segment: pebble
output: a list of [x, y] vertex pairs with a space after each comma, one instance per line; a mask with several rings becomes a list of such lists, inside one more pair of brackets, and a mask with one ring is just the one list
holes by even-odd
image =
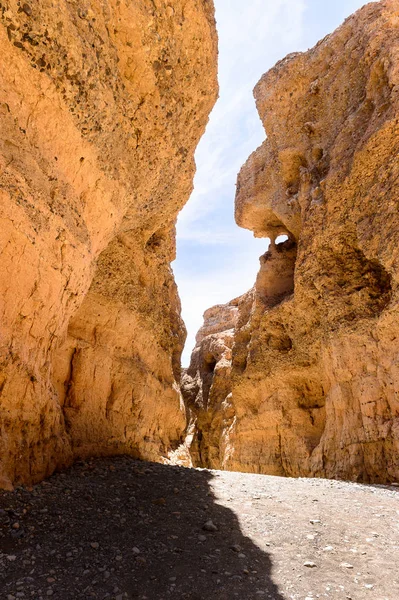
[[218, 529], [216, 525], [214, 524], [212, 520], [208, 520], [203, 526], [203, 528], [205, 531], [212, 532], [216, 532]]
[[306, 561], [304, 564], [305, 567], [311, 568], [315, 568], [317, 566], [314, 562], [310, 561]]
[[349, 569], [353, 569], [353, 565], [349, 563], [344, 562], [340, 564], [341, 567]]
[[198, 538], [199, 541], [202, 542], [206, 541], [207, 539], [205, 535], [199, 535]]
[[97, 542], [93, 542], [89, 545], [94, 549], [98, 549], [99, 547], [99, 543]]
[[137, 555], [141, 553], [140, 552], [139, 548], [135, 547], [133, 547], [132, 550], [133, 554]]
[[161, 506], [166, 504], [166, 499], [162, 497], [157, 499], [156, 499], [152, 501], [152, 504], [156, 505], [160, 505]]

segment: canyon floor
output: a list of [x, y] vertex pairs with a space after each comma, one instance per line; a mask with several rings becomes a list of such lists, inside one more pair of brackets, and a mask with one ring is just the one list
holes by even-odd
[[399, 596], [399, 487], [367, 485], [316, 479], [292, 479], [239, 473], [202, 470], [142, 462], [126, 457], [84, 461], [30, 489], [20, 487], [13, 492], [0, 492], [0, 599], [7, 600], [21, 598], [73, 600], [79, 599], [204, 600], [240, 599], [307, 600], [322, 598], [362, 600], [397, 600]]

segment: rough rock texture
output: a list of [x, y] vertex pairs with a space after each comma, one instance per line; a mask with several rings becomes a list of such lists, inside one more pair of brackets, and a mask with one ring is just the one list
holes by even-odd
[[225, 446], [234, 413], [231, 404], [231, 370], [232, 348], [235, 328], [237, 324], [239, 298], [225, 305], [218, 305], [207, 310], [204, 314], [204, 324], [197, 334], [196, 339], [196, 344], [191, 357], [190, 366], [184, 370], [182, 378], [182, 391], [185, 404], [188, 410], [189, 423], [187, 440], [193, 465], [203, 467], [209, 467], [213, 465], [223, 466], [224, 458], [229, 451]]
[[194, 168], [193, 154], [217, 94], [216, 73], [217, 40], [211, 0], [141, 0], [136, 3], [116, 0], [43, 0], [24, 3], [16, 0], [0, 0], [0, 49], [2, 60], [0, 75], [0, 257], [0, 486], [38, 480], [77, 456], [126, 452], [156, 461], [178, 441], [186, 424], [178, 385], [180, 354], [185, 335], [179, 312], [179, 302], [170, 266], [175, 251], [174, 222], [191, 191]]
[[[213, 466], [279, 475], [327, 477], [379, 482], [393, 481], [399, 477], [399, 301], [398, 290], [399, 268], [399, 7], [396, 0], [368, 4], [309, 52], [290, 55], [262, 77], [254, 92], [258, 108], [268, 139], [249, 159], [237, 179], [236, 216], [238, 224], [272, 240], [269, 251], [264, 257], [253, 296], [249, 295], [241, 301], [234, 339], [231, 384], [234, 417], [224, 444], [230, 451]], [[281, 233], [289, 237], [282, 245], [273, 243]]]

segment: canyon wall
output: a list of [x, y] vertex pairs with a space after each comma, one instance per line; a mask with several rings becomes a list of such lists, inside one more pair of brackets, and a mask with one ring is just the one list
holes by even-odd
[[179, 442], [187, 422], [178, 384], [180, 377], [180, 355], [185, 337], [177, 292], [170, 266], [175, 250], [174, 227], [176, 216], [190, 195], [194, 171], [193, 155], [217, 95], [217, 41], [212, 0], [142, 0], [138, 2], [90, 0], [30, 1], [0, 0], [0, 49], [2, 60], [0, 75], [0, 314], [0, 488], [39, 480], [79, 456], [125, 452], [157, 461]]
[[[221, 431], [201, 424], [215, 422], [216, 415], [211, 403], [205, 416], [206, 401], [200, 392], [191, 411], [198, 415], [201, 450], [194, 445], [194, 461], [204, 453], [207, 466], [279, 475], [341, 478], [369, 482], [386, 482], [399, 480], [399, 92], [399, 5], [394, 0], [368, 4], [308, 52], [289, 55], [261, 78], [255, 89], [256, 104], [267, 134], [266, 142], [252, 154], [238, 176], [236, 202], [236, 223], [272, 241], [268, 251], [261, 259], [261, 268], [254, 289], [238, 301], [235, 331], [228, 334], [233, 358], [224, 368], [228, 380], [220, 384], [217, 353], [206, 354], [200, 343], [195, 352], [202, 357], [202, 367], [191, 373], [190, 385], [198, 376], [211, 399], [222, 386], [227, 396], [217, 399], [217, 407], [228, 401], [228, 421], [219, 420]], [[210, 382], [202, 373], [213, 360], [215, 376]], [[288, 236], [283, 243], [274, 242], [279, 235]], [[224, 440], [210, 454], [216, 440]]]
[[196, 336], [196, 345], [191, 356], [190, 366], [183, 371], [181, 388], [188, 415], [188, 432], [187, 441], [193, 465], [199, 467], [216, 468], [223, 468], [227, 449], [225, 444], [234, 414], [231, 403], [231, 368], [232, 350], [235, 329], [239, 315], [238, 308], [240, 297], [225, 305], [218, 305], [207, 310], [204, 315], [204, 323]]

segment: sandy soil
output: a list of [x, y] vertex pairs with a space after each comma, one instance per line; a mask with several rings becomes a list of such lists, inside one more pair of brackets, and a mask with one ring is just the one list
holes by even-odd
[[363, 600], [399, 600], [399, 487], [372, 486], [324, 480], [289, 479], [256, 475], [190, 469], [136, 461], [126, 457], [81, 462], [65, 473], [57, 474], [30, 490], [19, 488], [12, 492], [0, 492], [0, 600], [19, 598], [74, 600], [78, 599], [203, 600], [241, 599], [308, 600], [319, 598]]

